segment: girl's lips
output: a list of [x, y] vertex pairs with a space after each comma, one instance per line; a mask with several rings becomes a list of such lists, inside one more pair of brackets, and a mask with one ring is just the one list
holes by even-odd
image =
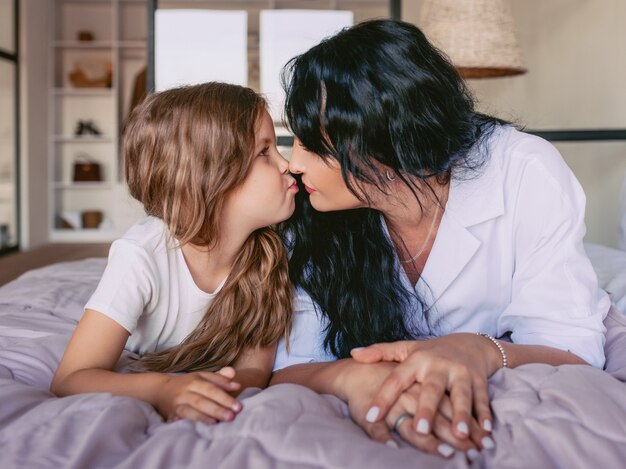
[[310, 194], [314, 192], [315, 192], [315, 190], [306, 185], [304, 185], [306, 191]]
[[296, 181], [294, 179], [294, 181], [288, 188], [288, 190], [294, 190], [296, 192], [300, 191], [299, 190], [298, 186]]

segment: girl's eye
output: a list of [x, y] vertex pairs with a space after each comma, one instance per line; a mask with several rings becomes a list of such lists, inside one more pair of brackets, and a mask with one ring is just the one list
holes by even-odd
[[265, 147], [259, 154], [259, 156], [269, 156], [269, 147]]

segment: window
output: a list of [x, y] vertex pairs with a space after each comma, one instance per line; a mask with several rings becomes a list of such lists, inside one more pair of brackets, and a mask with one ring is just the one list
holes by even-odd
[[0, 0], [0, 254], [17, 249], [19, 236], [18, 221], [19, 204], [18, 193], [18, 106], [17, 31], [17, 0]]
[[[148, 87], [157, 91], [169, 87], [163, 85], [163, 71], [180, 70], [180, 65], [158, 63], [165, 57], [180, 59], [182, 55], [188, 58], [192, 55], [181, 46], [172, 46], [172, 42], [190, 34], [181, 33], [181, 28], [168, 24], [169, 31], [163, 31], [162, 15], [169, 10], [187, 11], [185, 25], [192, 26], [204, 21], [205, 31], [197, 36], [193, 42], [204, 41], [206, 51], [196, 53], [186, 76], [189, 84], [209, 80], [198, 79], [197, 68], [208, 68], [200, 76], [244, 85], [263, 93], [269, 98], [271, 111], [275, 121], [280, 122], [282, 91], [279, 84], [279, 72], [287, 60], [317, 43], [323, 38], [346, 26], [372, 18], [399, 17], [400, 2], [396, 0], [242, 0], [235, 1], [209, 0], [182, 1], [178, 0], [150, 0], [148, 17], [153, 20], [153, 32], [149, 35], [153, 39], [154, 49], [148, 69]], [[226, 16], [229, 11], [233, 17], [241, 15], [236, 27], [220, 28], [221, 40], [212, 39], [218, 31], [213, 25], [220, 14]], [[220, 54], [223, 61], [205, 60], [200, 67], [198, 57], [215, 57]], [[245, 38], [241, 37], [241, 26], [245, 23]], [[230, 52], [230, 58], [223, 57], [225, 50]], [[176, 50], [180, 54], [177, 58], [172, 52]], [[247, 75], [241, 80], [242, 69]], [[183, 84], [183, 79], [171, 83]], [[244, 38], [244, 48], [239, 47]], [[207, 14], [201, 19], [202, 10]], [[163, 42], [167, 36], [169, 43]]]

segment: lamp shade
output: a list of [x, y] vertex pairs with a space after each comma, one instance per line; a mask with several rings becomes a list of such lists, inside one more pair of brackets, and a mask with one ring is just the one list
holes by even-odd
[[464, 78], [480, 78], [518, 75], [526, 72], [514, 30], [513, 20], [508, 0], [424, 0], [421, 12], [421, 28], [428, 40], [446, 54]]

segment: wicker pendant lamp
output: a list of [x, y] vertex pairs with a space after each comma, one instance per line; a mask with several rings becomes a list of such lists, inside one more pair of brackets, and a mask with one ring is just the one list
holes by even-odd
[[430, 41], [448, 56], [464, 78], [481, 78], [511, 76], [526, 73], [520, 49], [515, 36], [513, 20], [508, 0], [424, 0], [421, 12], [421, 29]]

